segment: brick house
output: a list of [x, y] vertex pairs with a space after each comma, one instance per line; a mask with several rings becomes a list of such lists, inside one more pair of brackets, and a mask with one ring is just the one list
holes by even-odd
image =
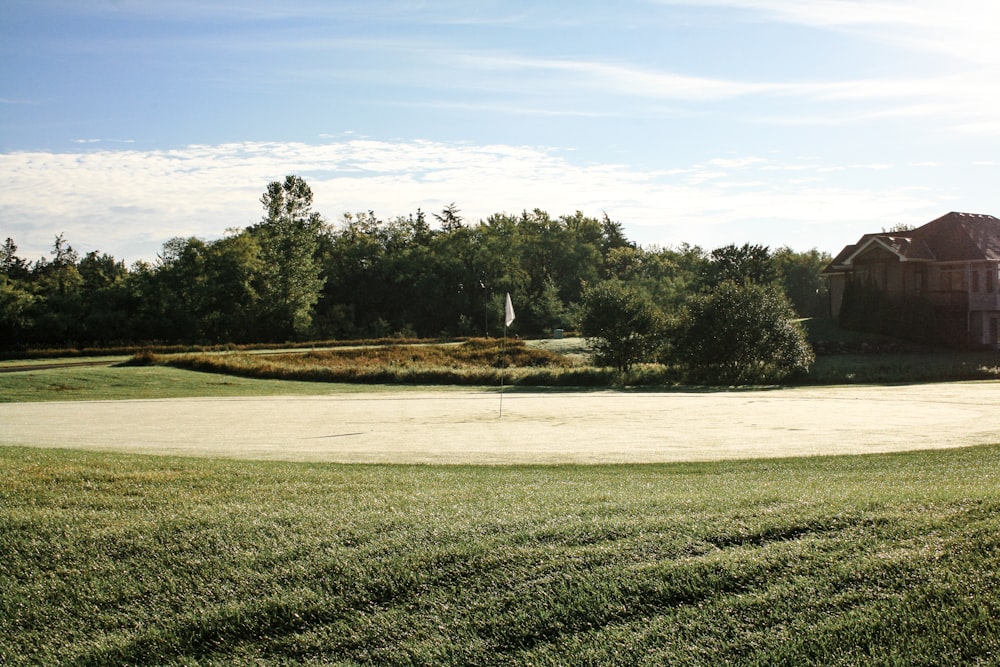
[[[829, 282], [831, 315], [844, 321], [846, 311], [883, 310], [882, 314], [861, 312], [872, 321], [881, 321], [891, 306], [893, 314], [908, 309], [910, 313], [921, 312], [921, 317], [897, 318], [896, 334], [916, 333], [900, 329], [899, 322], [906, 321], [905, 328], [934, 327], [939, 341], [962, 345], [982, 345], [1000, 349], [1000, 219], [989, 215], [951, 212], [922, 226], [906, 231], [866, 234], [856, 243], [845, 247], [823, 271]], [[865, 292], [875, 296], [864, 301], [858, 295]]]

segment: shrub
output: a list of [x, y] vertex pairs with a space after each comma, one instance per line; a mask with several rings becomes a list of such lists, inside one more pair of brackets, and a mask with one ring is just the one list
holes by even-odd
[[806, 373], [815, 358], [804, 331], [795, 320], [795, 313], [780, 289], [773, 286], [746, 284], [742, 285], [728, 281], [690, 299], [674, 328], [672, 339], [672, 353], [689, 381], [705, 384], [760, 384], [777, 383], [789, 377]]
[[633, 364], [647, 359], [655, 348], [660, 327], [661, 317], [652, 302], [645, 293], [618, 280], [608, 280], [589, 287], [583, 293], [582, 300], [580, 328], [593, 350], [595, 364], [615, 367], [621, 375], [627, 373]]

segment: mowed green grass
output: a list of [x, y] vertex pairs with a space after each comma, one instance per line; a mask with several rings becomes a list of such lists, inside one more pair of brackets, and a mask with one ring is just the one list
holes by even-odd
[[[378, 385], [309, 382], [303, 381], [254, 379], [154, 366], [146, 367], [82, 366], [70, 368], [56, 368], [0, 373], [0, 402], [16, 402], [66, 400], [115, 400], [230, 396], [317, 395], [380, 391], [386, 387]], [[392, 391], [418, 391], [421, 387], [393, 385]], [[447, 386], [434, 389], [447, 390]]]
[[728, 665], [955, 665], [1000, 663], [1000, 446], [903, 454], [674, 465], [513, 467], [352, 466], [197, 460], [0, 447], [0, 664], [335, 665]]

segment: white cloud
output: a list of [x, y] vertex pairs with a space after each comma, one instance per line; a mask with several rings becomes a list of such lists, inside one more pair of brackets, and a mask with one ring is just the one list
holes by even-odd
[[[165, 240], [175, 236], [217, 239], [229, 228], [250, 226], [261, 218], [260, 195], [268, 183], [292, 172], [303, 176], [315, 191], [314, 207], [333, 223], [344, 213], [373, 209], [382, 219], [413, 213], [418, 207], [432, 213], [455, 201], [468, 221], [476, 221], [498, 212], [516, 213], [537, 207], [559, 216], [578, 210], [597, 217], [605, 212], [624, 223], [633, 241], [668, 245], [686, 242], [712, 247], [731, 242], [754, 242], [833, 251], [870, 227], [885, 226], [885, 221], [923, 222], [949, 209], [949, 193], [879, 181], [874, 174], [893, 171], [889, 164], [832, 165], [749, 156], [729, 156], [675, 170], [641, 171], [614, 164], [576, 164], [556, 150], [526, 146], [423, 142], [390, 142], [360, 139], [313, 145], [297, 143], [242, 143], [192, 146], [172, 151], [107, 150], [76, 153], [0, 153], [0, 219], [25, 258], [46, 256], [59, 232], [80, 252], [99, 250], [128, 261], [154, 258]], [[863, 173], [864, 186], [848, 186], [830, 179], [836, 172]]]
[[[766, 122], [789, 124], [847, 124], [875, 119], [918, 118], [933, 120], [938, 127], [958, 133], [994, 137], [1000, 136], [1000, 123], [995, 118], [1000, 99], [1000, 4], [991, 0], [956, 0], [947, 3], [934, 0], [660, 0], [661, 4], [685, 5], [750, 10], [769, 20], [849, 33], [868, 41], [933, 57], [933, 61], [916, 61], [905, 74], [835, 81], [755, 82], [742, 89], [737, 82], [715, 82], [707, 89], [735, 95], [758, 94], [780, 95], [806, 100], [868, 105], [863, 108], [836, 109], [818, 113], [806, 111], [757, 119]], [[933, 72], [926, 72], [929, 62], [933, 62]]]
[[967, 62], [1000, 65], [1000, 51], [996, 46], [1000, 38], [1000, 5], [990, 0], [953, 0], [946, 2], [934, 0], [660, 0], [664, 4], [680, 4], [747, 9], [761, 12], [783, 21], [815, 27], [836, 29], [858, 32], [872, 39], [898, 44], [916, 50], [931, 52]]
[[[1000, 64], [995, 68], [962, 66], [952, 72], [932, 75], [918, 74], [837, 80], [792, 81], [766, 80], [752, 81], [688, 75], [661, 69], [581, 59], [558, 59], [511, 54], [454, 52], [448, 58], [470, 69], [482, 71], [495, 85], [498, 72], [516, 73], [515, 102], [483, 102], [479, 105], [494, 112], [542, 115], [610, 116], [622, 112], [588, 108], [585, 112], [563, 100], [573, 100], [572, 91], [584, 96], [598, 92], [612, 101], [627, 98], [661, 102], [666, 101], [697, 105], [719, 102], [743, 101], [747, 98], [781, 99], [781, 107], [791, 109], [779, 115], [770, 110], [751, 115], [741, 108], [741, 119], [770, 124], [805, 125], [840, 125], [901, 118], [929, 119], [940, 129], [987, 136], [1000, 136], [995, 109], [1000, 106]], [[548, 99], [549, 107], [525, 101], [525, 95], [546, 99], [546, 91], [560, 90], [560, 100]], [[459, 109], [468, 103], [434, 103]], [[641, 113], [641, 108], [628, 107], [628, 114]]]

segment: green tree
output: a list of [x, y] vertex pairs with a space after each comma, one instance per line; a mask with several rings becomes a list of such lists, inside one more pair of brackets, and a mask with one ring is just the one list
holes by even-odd
[[9, 345], [26, 342], [26, 335], [31, 326], [32, 319], [31, 314], [35, 297], [25, 286], [21, 281], [11, 279], [5, 274], [0, 274], [0, 345]]
[[611, 220], [607, 213], [605, 212], [600, 223], [601, 227], [601, 249], [602, 253], [606, 258], [610, 251], [619, 248], [634, 248], [635, 244], [629, 241], [624, 231], [624, 228], [621, 222]]
[[441, 226], [442, 231], [447, 232], [455, 231], [463, 226], [463, 219], [460, 215], [460, 210], [453, 201], [445, 207], [440, 214], [434, 214], [434, 216]]
[[679, 362], [685, 368], [689, 381], [710, 384], [738, 385], [777, 382], [790, 376], [807, 372], [815, 357], [790, 304], [778, 286], [726, 281], [691, 298], [682, 312], [672, 331], [671, 359]]
[[548, 280], [544, 285], [540, 294], [529, 300], [523, 310], [528, 314], [533, 322], [544, 331], [548, 332], [556, 328], [564, 328], [568, 326], [569, 311], [564, 303], [560, 298], [557, 287], [552, 280]]
[[227, 236], [208, 244], [204, 251], [203, 311], [200, 316], [199, 328], [203, 337], [218, 343], [227, 342], [244, 342], [258, 339], [258, 333], [255, 328], [254, 317], [258, 304], [258, 296], [254, 283], [261, 269], [260, 248], [253, 236], [245, 232]]
[[155, 270], [150, 276], [145, 306], [158, 338], [175, 341], [192, 342], [212, 342], [204, 338], [201, 329], [201, 322], [209, 307], [209, 280], [207, 270], [207, 247], [205, 242], [195, 237], [186, 238], [176, 237], [164, 242]]
[[29, 263], [16, 255], [18, 248], [12, 239], [8, 237], [0, 249], [0, 272], [10, 278], [16, 280], [24, 280], [30, 277], [30, 270]]
[[311, 328], [314, 307], [318, 300], [324, 283], [319, 255], [320, 239], [326, 232], [326, 226], [321, 216], [312, 210], [313, 194], [305, 180], [295, 175], [288, 175], [283, 182], [276, 181], [269, 183], [261, 199], [265, 214], [261, 222], [248, 230], [260, 246], [261, 266], [256, 292], [260, 295], [261, 312], [258, 324], [263, 337], [273, 340], [306, 336]]
[[828, 285], [821, 273], [833, 258], [827, 253], [822, 253], [815, 249], [802, 253], [793, 251], [786, 246], [774, 252], [773, 259], [779, 279], [789, 300], [800, 317], [826, 317], [830, 314]]
[[81, 342], [85, 307], [81, 292], [82, 280], [77, 266], [78, 254], [61, 234], [55, 237], [51, 261], [41, 257], [33, 266], [31, 272], [31, 289], [36, 298], [32, 302], [30, 317], [32, 321], [32, 342], [51, 344], [73, 344]]
[[604, 274], [610, 278], [625, 281], [647, 293], [653, 301], [664, 312], [672, 312], [678, 309], [703, 280], [707, 262], [705, 255], [701, 248], [684, 244], [677, 248], [662, 248], [654, 247], [647, 249], [631, 247], [613, 248], [605, 259]]
[[585, 288], [582, 296], [580, 312], [580, 330], [592, 347], [596, 364], [613, 366], [621, 373], [627, 372], [633, 364], [651, 357], [661, 332], [661, 317], [651, 300], [645, 293], [626, 283], [616, 280], [606, 280]]
[[86, 254], [78, 263], [78, 268], [82, 282], [82, 299], [84, 303], [84, 310], [82, 326], [82, 337], [89, 344], [109, 344], [128, 341], [131, 336], [131, 319], [124, 284], [127, 273], [124, 262], [117, 261], [109, 254], [93, 251]]
[[55, 238], [51, 253], [53, 257], [50, 261], [40, 260], [35, 264], [33, 272], [35, 281], [45, 293], [64, 296], [77, 290], [83, 283], [77, 265], [79, 255], [65, 239], [63, 234], [59, 234]]
[[763, 285], [775, 282], [778, 277], [778, 272], [768, 246], [745, 244], [741, 246], [731, 244], [715, 249], [710, 253], [706, 267], [704, 283], [709, 286], [717, 285], [725, 281], [730, 281], [743, 284], [749, 283]]
[[30, 328], [32, 308], [35, 298], [30, 289], [30, 273], [28, 263], [17, 256], [17, 246], [9, 236], [0, 250], [0, 345], [9, 345], [25, 341], [27, 332]]

